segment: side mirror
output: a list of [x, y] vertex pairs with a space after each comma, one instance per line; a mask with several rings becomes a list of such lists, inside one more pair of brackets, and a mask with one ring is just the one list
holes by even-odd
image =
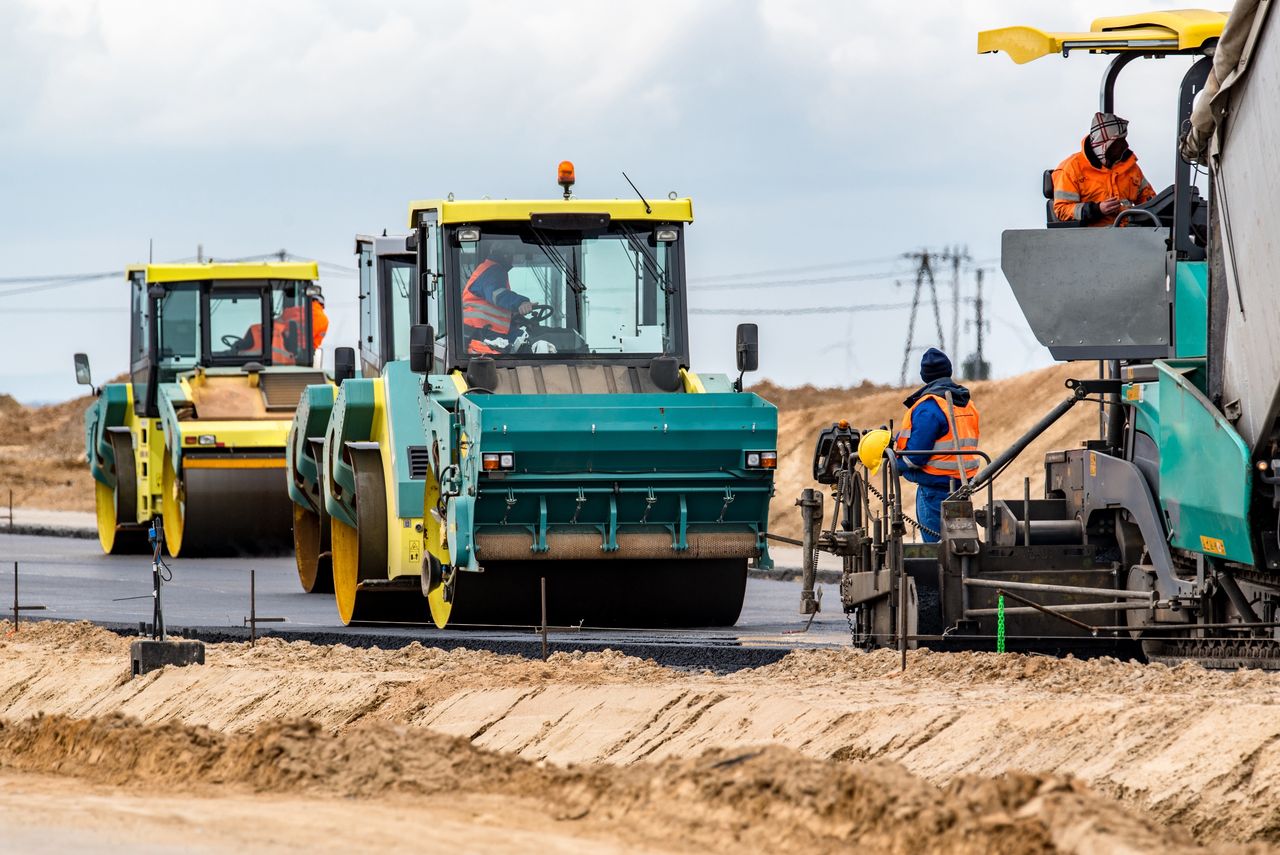
[[154, 299], [161, 299], [167, 294], [166, 289], [160, 285], [152, 285], [148, 287], [147, 293], [149, 298]]
[[419, 374], [430, 374], [434, 366], [434, 347], [435, 335], [433, 327], [427, 324], [415, 324], [410, 327], [409, 350], [410, 370]]
[[738, 324], [736, 336], [737, 369], [741, 373], [758, 370], [758, 326], [753, 323]]
[[334, 380], [339, 385], [346, 381], [355, 377], [356, 361], [355, 349], [351, 347], [337, 347], [334, 351], [335, 366], [334, 371]]
[[73, 358], [74, 362], [76, 380], [77, 384], [92, 386], [91, 374], [89, 360], [87, 354], [81, 353], [76, 353]]

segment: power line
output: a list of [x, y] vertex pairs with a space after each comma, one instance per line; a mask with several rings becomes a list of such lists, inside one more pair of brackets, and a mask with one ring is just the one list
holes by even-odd
[[904, 275], [905, 271], [881, 271], [871, 273], [842, 275], [838, 276], [798, 279], [758, 281], [738, 283], [704, 285], [690, 288], [690, 293], [698, 293], [721, 290], [739, 290], [782, 287], [795, 287], [880, 280], [882, 281], [894, 279]]
[[877, 304], [799, 307], [779, 307], [773, 306], [749, 308], [689, 308], [689, 314], [732, 316], [768, 315], [777, 316], [827, 314], [884, 311], [899, 310], [911, 307], [912, 303], [893, 303], [889, 304]]
[[864, 266], [876, 264], [888, 264], [901, 259], [898, 255], [885, 258], [853, 260], [848, 261], [769, 270], [760, 270], [727, 274], [709, 275], [689, 278], [688, 282], [699, 282], [733, 280], [757, 278], [761, 276], [782, 275], [795, 273]]
[[[46, 291], [64, 287], [78, 285], [105, 278], [105, 276], [98, 275], [80, 279], [59, 280], [43, 284], [12, 289], [0, 292], [0, 298], [19, 295], [27, 293]], [[112, 273], [112, 277], [119, 275]]]
[[0, 284], [13, 284], [46, 283], [69, 280], [85, 280], [114, 277], [120, 275], [120, 271], [108, 271], [106, 272], [95, 272], [76, 274], [64, 274], [0, 277]]
[[94, 307], [90, 308], [80, 307], [21, 307], [23, 308], [9, 309], [4, 310], [6, 315], [17, 314], [30, 314], [55, 313], [59, 315], [69, 314], [121, 313], [131, 311], [126, 307]]

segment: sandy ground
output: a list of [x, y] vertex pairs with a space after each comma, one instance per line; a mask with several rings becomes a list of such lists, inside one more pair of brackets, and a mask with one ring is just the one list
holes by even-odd
[[717, 849], [835, 851], [854, 846], [870, 851], [1177, 851], [1191, 847], [1268, 849], [1280, 840], [1280, 721], [1274, 715], [1280, 676], [1022, 656], [913, 654], [904, 674], [892, 654], [821, 651], [795, 653], [774, 666], [723, 676], [675, 671], [617, 654], [558, 654], [545, 663], [473, 651], [422, 648], [385, 651], [279, 643], [209, 646], [208, 665], [127, 679], [127, 640], [83, 624], [29, 624], [0, 643], [0, 845], [20, 851], [23, 837], [48, 826], [102, 842], [132, 823], [225, 848], [247, 838], [299, 849], [337, 844], [320, 823], [311, 837], [295, 828], [307, 813], [291, 809], [301, 799], [340, 829], [345, 809], [369, 803], [369, 849], [397, 840], [397, 822], [452, 823], [481, 851], [507, 851], [532, 844], [554, 851], [575, 851], [585, 838], [600, 851]]

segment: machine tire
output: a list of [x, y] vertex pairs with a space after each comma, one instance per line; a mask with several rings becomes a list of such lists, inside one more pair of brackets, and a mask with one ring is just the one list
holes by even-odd
[[425, 623], [428, 619], [426, 603], [417, 587], [381, 590], [363, 583], [387, 581], [387, 504], [384, 478], [378, 455], [374, 453], [355, 453], [352, 460], [356, 485], [355, 501], [357, 526], [353, 528], [337, 518], [330, 518], [332, 554], [332, 578], [335, 600], [340, 618], [345, 625], [356, 623]]
[[302, 589], [308, 593], [334, 593], [332, 565], [331, 530], [328, 516], [322, 508], [317, 512], [295, 504], [293, 508], [293, 534], [296, 565]]
[[146, 532], [128, 527], [137, 523], [136, 473], [131, 434], [121, 431], [113, 431], [107, 435], [115, 458], [114, 469], [117, 485], [113, 488], [95, 480], [95, 503], [98, 537], [104, 553], [113, 555], [146, 553], [148, 549]]

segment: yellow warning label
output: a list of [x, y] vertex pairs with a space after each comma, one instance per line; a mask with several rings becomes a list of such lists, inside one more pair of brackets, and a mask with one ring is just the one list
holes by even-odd
[[1096, 453], [1091, 452], [1089, 456], [1090, 458], [1090, 477], [1096, 477], [1097, 471], [1097, 464]]
[[1223, 540], [1201, 535], [1200, 540], [1203, 552], [1219, 555], [1225, 555], [1225, 544]]
[[1142, 386], [1134, 384], [1126, 387], [1125, 390], [1125, 396], [1128, 401], [1142, 401]]

